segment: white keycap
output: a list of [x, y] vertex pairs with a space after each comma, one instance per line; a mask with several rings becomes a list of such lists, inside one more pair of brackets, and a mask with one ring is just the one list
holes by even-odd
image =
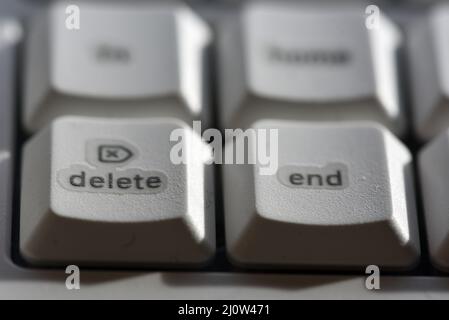
[[41, 265], [75, 264], [98, 265], [167, 265], [204, 263], [214, 254], [215, 241], [212, 182], [207, 167], [200, 161], [190, 161], [185, 164], [176, 164], [171, 161], [170, 152], [175, 143], [170, 141], [171, 132], [176, 129], [185, 135], [186, 157], [198, 154], [204, 145], [199, 136], [192, 133], [185, 123], [173, 119], [157, 118], [150, 120], [113, 120], [76, 117], [64, 117], [56, 120], [27, 143], [24, 152], [20, 223], [20, 250], [23, 257], [32, 264]]
[[347, 6], [340, 3], [326, 6], [317, 4], [284, 3], [254, 3], [244, 7], [243, 13], [233, 19], [225, 20], [220, 30], [219, 44], [221, 82], [222, 126], [227, 127], [245, 127], [255, 119], [274, 118], [308, 120], [373, 120], [383, 123], [397, 133], [403, 132], [404, 124], [399, 90], [396, 55], [403, 39], [398, 29], [385, 15], [380, 15], [376, 29], [370, 30], [365, 27], [365, 6]]
[[17, 44], [21, 41], [22, 33], [22, 27], [17, 21], [10, 19], [0, 18], [0, 162], [9, 158], [9, 153], [12, 149], [14, 124], [15, 102], [15, 88], [16, 70]]
[[21, 26], [14, 20], [0, 18], [0, 273], [4, 272], [5, 266], [4, 262], [6, 260], [9, 268], [10, 254], [11, 226], [12, 224], [11, 217], [13, 194], [13, 176], [15, 162], [14, 157], [13, 134], [15, 130], [14, 112], [16, 108], [15, 89], [16, 64], [18, 55], [17, 52], [17, 46], [21, 39]]
[[[283, 267], [360, 268], [373, 264], [390, 269], [412, 268], [417, 262], [420, 254], [419, 240], [411, 166], [411, 156], [407, 149], [387, 130], [373, 123], [304, 123], [292, 121], [263, 120], [250, 127], [258, 130], [258, 137], [267, 134], [263, 129], [278, 129], [278, 169], [272, 174], [263, 173], [261, 169], [270, 167], [265, 161], [242, 165], [225, 165], [223, 176], [227, 250], [231, 259], [235, 264], [252, 267], [273, 266]], [[260, 142], [249, 139], [249, 153], [267, 154], [262, 148], [256, 148]], [[275, 152], [271, 151], [271, 166], [275, 163]], [[236, 140], [242, 142], [243, 134]]]
[[449, 133], [447, 130], [433, 141], [429, 145], [422, 149], [419, 155], [419, 163], [421, 187], [423, 198], [425, 217], [425, 223], [427, 230], [427, 236], [430, 255], [433, 265], [442, 270], [449, 271], [449, 221], [448, 217], [449, 199]]
[[71, 9], [66, 13], [67, 7], [72, 8], [71, 2], [58, 1], [32, 21], [26, 45], [25, 72], [25, 97], [24, 124], [29, 131], [34, 131], [48, 123], [52, 119], [60, 115], [133, 116], [173, 116], [187, 120], [198, 119], [207, 120], [206, 53], [211, 37], [209, 28], [187, 6], [164, 3], [111, 3], [88, 1], [79, 3], [80, 29], [74, 29], [76, 10]]
[[449, 55], [449, 45], [447, 39], [447, 35], [449, 31], [449, 5], [445, 4], [437, 5], [429, 14], [427, 18], [419, 20], [408, 28], [409, 34], [408, 49], [410, 64], [409, 63], [411, 78], [412, 88], [411, 92], [413, 96], [412, 102], [414, 110], [414, 126], [417, 134], [422, 140], [427, 140], [446, 129], [449, 125], [449, 62], [447, 58]]

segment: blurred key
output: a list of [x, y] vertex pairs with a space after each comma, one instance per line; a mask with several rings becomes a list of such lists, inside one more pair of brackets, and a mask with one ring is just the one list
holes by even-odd
[[414, 125], [416, 134], [423, 140], [428, 140], [439, 133], [445, 130], [449, 125], [449, 62], [447, 57], [449, 56], [449, 45], [447, 39], [447, 35], [449, 31], [449, 5], [443, 3], [434, 7], [430, 11], [426, 17], [417, 21], [409, 27], [409, 35], [408, 48], [410, 64], [412, 89], [414, 113]]
[[432, 263], [438, 268], [445, 271], [449, 271], [449, 221], [448, 217], [449, 199], [449, 133], [447, 130], [420, 151], [419, 160], [420, 178], [425, 212], [425, 223], [427, 230], [428, 245]]
[[[419, 259], [420, 250], [410, 153], [387, 129], [370, 123], [339, 124], [331, 123], [305, 123], [290, 121], [273, 121], [264, 120], [251, 127], [262, 135], [264, 129], [278, 130], [278, 152], [269, 154], [273, 161], [278, 155], [278, 170], [273, 174], [262, 174], [263, 163], [225, 165], [223, 176], [227, 250], [234, 264], [257, 268], [265, 267], [302, 268], [336, 268], [361, 269], [372, 264], [391, 269], [405, 269], [414, 267]], [[266, 154], [258, 140], [248, 139], [248, 154]], [[243, 142], [244, 136], [240, 134], [236, 143]]]
[[14, 127], [14, 119], [13, 115], [16, 107], [15, 104], [15, 99], [16, 75], [15, 62], [17, 53], [16, 50], [16, 46], [22, 35], [22, 28], [16, 21], [8, 19], [0, 19], [0, 161], [6, 157], [6, 153], [11, 151], [12, 145], [12, 135]]
[[22, 27], [14, 20], [0, 18], [0, 273], [3, 268], [3, 262], [5, 258], [9, 263], [10, 257], [11, 228], [12, 222], [11, 209], [12, 205], [13, 161], [13, 148], [15, 125], [15, 120], [14, 116], [16, 107], [15, 88], [16, 90], [16, 77], [15, 73], [16, 69], [17, 45], [21, 39], [22, 33]]
[[66, 115], [108, 116], [113, 117], [172, 116], [184, 119], [189, 122], [193, 119], [208, 120], [207, 114], [206, 51], [211, 39], [208, 26], [185, 5], [165, 3], [127, 3], [86, 1], [79, 3], [79, 29], [76, 28], [76, 21], [69, 20], [66, 10], [72, 3], [58, 1], [33, 19], [26, 44], [25, 71], [25, 109], [23, 114], [25, 126], [29, 131], [35, 131], [57, 116]]
[[380, 15], [377, 28], [370, 30], [365, 25], [365, 6], [338, 3], [334, 5], [266, 2], [245, 5], [242, 14], [224, 22], [220, 32], [219, 46], [221, 81], [222, 127], [244, 127], [255, 119], [268, 118], [311, 120], [374, 120], [384, 124], [397, 133], [403, 133], [404, 123], [398, 82], [397, 55], [402, 39], [399, 29], [384, 15]]

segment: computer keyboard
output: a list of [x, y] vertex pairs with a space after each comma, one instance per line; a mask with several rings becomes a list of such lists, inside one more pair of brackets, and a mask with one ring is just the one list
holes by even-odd
[[[449, 164], [448, 52], [445, 36], [449, 28], [449, 3], [436, 5], [431, 1], [329, 1], [44, 1], [0, 1], [0, 298], [79, 299], [99, 298], [144, 299], [210, 299], [449, 298], [448, 200]], [[80, 290], [70, 290], [65, 283], [74, 266], [80, 270]], [[365, 284], [373, 266], [380, 268], [380, 289], [373, 290]], [[370, 5], [381, 10], [378, 19], [370, 26], [366, 9]], [[79, 26], [68, 18], [74, 5], [80, 9]]]

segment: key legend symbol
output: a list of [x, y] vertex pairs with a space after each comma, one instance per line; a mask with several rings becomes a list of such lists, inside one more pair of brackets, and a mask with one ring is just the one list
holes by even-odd
[[98, 161], [102, 163], [121, 163], [125, 162], [130, 159], [133, 155], [132, 151], [125, 147], [121, 145], [100, 145], [98, 148]]
[[120, 140], [98, 139], [87, 141], [86, 150], [86, 155], [87, 161], [95, 167], [99, 167], [107, 165], [111, 166], [122, 166], [129, 162], [129, 161], [137, 156], [138, 152], [137, 148], [127, 142]]

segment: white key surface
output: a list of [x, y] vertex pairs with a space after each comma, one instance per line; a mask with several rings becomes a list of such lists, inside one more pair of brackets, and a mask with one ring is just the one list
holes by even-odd
[[245, 5], [241, 14], [223, 22], [219, 39], [222, 121], [224, 127], [244, 127], [256, 119], [273, 118], [311, 120], [373, 120], [383, 123], [399, 135], [405, 129], [398, 82], [397, 63], [397, 52], [402, 42], [402, 36], [398, 29], [386, 15], [381, 15], [376, 29], [366, 29], [365, 22], [365, 6], [337, 4], [333, 5], [264, 2]]
[[449, 126], [449, 63], [447, 58], [449, 54], [449, 45], [447, 41], [447, 35], [449, 31], [449, 5], [443, 3], [430, 10], [426, 17], [420, 19], [412, 24], [408, 29], [409, 38], [407, 51], [409, 55], [412, 90], [411, 89], [414, 115], [414, 125], [415, 131], [418, 137], [423, 140], [429, 140], [433, 137], [442, 132]]
[[126, 265], [174, 265], [203, 264], [211, 258], [215, 250], [215, 236], [212, 175], [201, 161], [192, 161], [185, 164], [174, 164], [169, 156], [174, 142], [169, 141], [172, 131], [176, 129], [185, 134], [187, 155], [195, 155], [205, 146], [200, 138], [191, 131], [186, 124], [174, 119], [158, 118], [147, 120], [108, 119], [73, 117], [64, 117], [58, 119], [31, 139], [26, 145], [24, 152], [20, 223], [20, 250], [24, 259], [33, 264], [44, 265], [76, 264], [121, 266]]
[[[372, 123], [337, 124], [333, 123], [305, 123], [290, 121], [263, 120], [250, 127], [258, 130], [271, 129], [278, 130], [278, 171], [271, 175], [261, 173], [262, 163], [241, 165], [237, 164], [224, 166], [223, 176], [227, 250], [231, 260], [236, 264], [250, 267], [321, 268], [363, 268], [372, 264], [391, 269], [405, 269], [414, 267], [418, 261], [420, 252], [410, 153], [388, 130]], [[259, 144], [250, 139], [248, 150], [254, 153]], [[236, 139], [245, 139], [243, 135]]]
[[16, 73], [15, 75], [16, 68], [17, 44], [21, 41], [22, 33], [22, 26], [16, 21], [12, 19], [0, 18], [0, 161], [1, 161], [8, 157], [13, 145], [14, 116], [16, 108], [15, 103]]
[[116, 117], [137, 116], [175, 116], [186, 120], [199, 119], [207, 120], [207, 76], [206, 59], [211, 37], [209, 27], [186, 5], [169, 3], [109, 3], [94, 1], [78, 2], [80, 18], [79, 29], [72, 29], [73, 21], [65, 11], [71, 3], [64, 1], [55, 3], [32, 19], [26, 44], [25, 73], [24, 125], [30, 131], [35, 131], [48, 123], [53, 118], [63, 115], [110, 116]]
[[11, 215], [13, 200], [13, 176], [15, 162], [14, 159], [14, 144], [16, 99], [15, 95], [16, 81], [17, 46], [21, 40], [22, 32], [22, 27], [17, 21], [10, 19], [0, 18], [0, 278], [4, 267], [2, 261], [5, 257], [10, 255], [11, 249], [10, 242], [12, 231], [12, 219]]
[[445, 271], [449, 271], [449, 222], [448, 215], [449, 199], [448, 195], [449, 185], [449, 134], [447, 130], [421, 150], [419, 157], [419, 163], [421, 187], [423, 198], [425, 218], [425, 223], [427, 230], [427, 236], [430, 255], [433, 264], [438, 268]]

